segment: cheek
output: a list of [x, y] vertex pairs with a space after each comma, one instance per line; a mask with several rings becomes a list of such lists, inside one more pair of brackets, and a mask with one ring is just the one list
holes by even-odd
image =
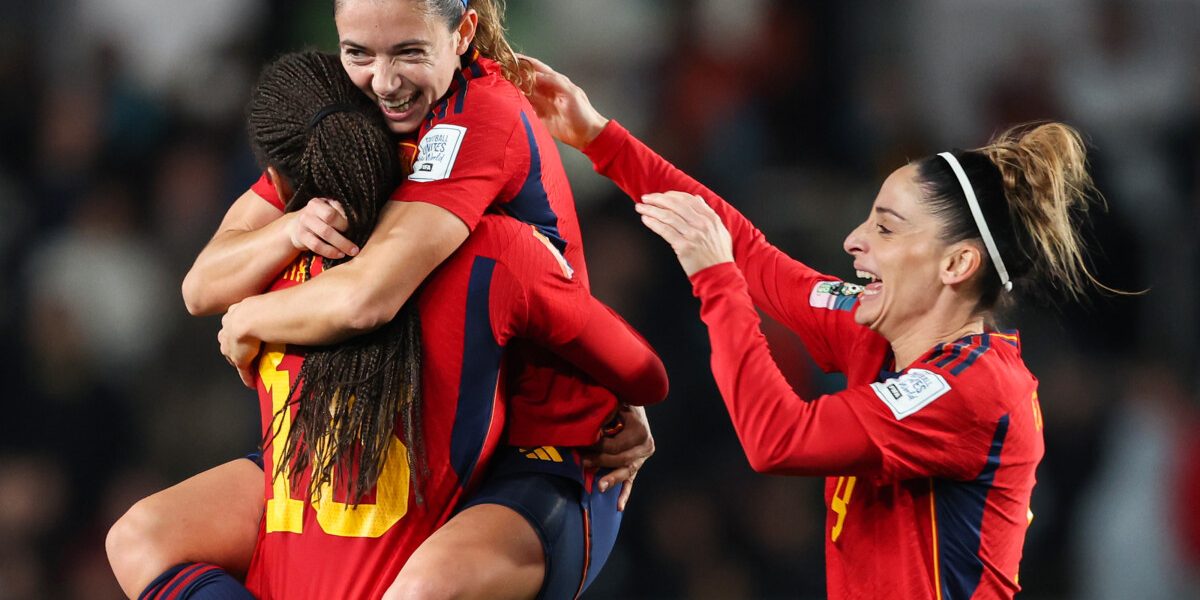
[[343, 65], [347, 74], [354, 85], [370, 98], [374, 99], [374, 95], [372, 88], [373, 73], [371, 69], [364, 67]]

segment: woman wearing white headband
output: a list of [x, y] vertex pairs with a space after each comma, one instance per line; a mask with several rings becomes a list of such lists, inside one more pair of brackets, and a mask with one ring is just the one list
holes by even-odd
[[[612, 179], [635, 200], [644, 224], [671, 244], [692, 283], [711, 339], [713, 373], [751, 466], [760, 472], [826, 476], [828, 597], [912, 599], [1011, 598], [1018, 590], [1018, 566], [1028, 523], [1035, 470], [1044, 452], [1037, 382], [1022, 363], [1018, 333], [995, 330], [996, 311], [1022, 291], [1051, 288], [1075, 298], [1095, 281], [1086, 268], [1076, 218], [1087, 206], [1092, 190], [1081, 139], [1070, 126], [1054, 123], [1008, 131], [983, 148], [931, 156], [899, 168], [886, 179], [865, 221], [846, 236], [844, 247], [865, 285], [846, 283], [814, 271], [770, 245], [743, 215], [594, 110], [578, 86], [533, 60], [539, 72], [534, 105], [557, 137], [589, 155], [597, 171]], [[843, 372], [849, 381], [845, 391], [816, 398], [799, 398], [782, 377], [760, 332], [756, 306], [797, 333], [823, 370]]]

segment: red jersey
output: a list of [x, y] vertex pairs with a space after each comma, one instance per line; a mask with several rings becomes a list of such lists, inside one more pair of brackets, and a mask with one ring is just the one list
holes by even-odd
[[[612, 123], [586, 150], [598, 169], [635, 199], [646, 193], [679, 190], [701, 195], [718, 214], [731, 233], [736, 263], [717, 265], [692, 275], [693, 289], [702, 302], [701, 315], [710, 330], [713, 373], [747, 456], [756, 470], [799, 475], [826, 475], [828, 597], [918, 599], [1011, 598], [1018, 590], [1018, 567], [1025, 533], [1032, 515], [1029, 507], [1036, 467], [1044, 452], [1041, 417], [1034, 379], [1022, 362], [1017, 334], [990, 332], [934, 347], [896, 373], [888, 341], [852, 320], [860, 288], [818, 273], [778, 251], [736, 210]], [[755, 305], [797, 333], [821, 368], [846, 374], [847, 390], [805, 402], [788, 385], [769, 354]]]
[[[535, 227], [563, 256], [574, 277], [587, 290], [589, 285], [578, 219], [571, 191], [555, 142], [522, 92], [503, 76], [500, 65], [470, 49], [448, 91], [423, 122], [417, 134], [418, 153], [409, 179], [394, 192], [392, 200], [425, 202], [447, 209], [473, 230], [486, 212], [501, 212]], [[603, 397], [603, 389], [581, 390], [575, 367], [540, 347], [522, 343], [511, 352], [510, 361], [521, 366], [512, 383], [537, 393], [512, 393], [506, 443], [521, 446], [584, 446], [598, 440], [597, 420], [602, 422], [613, 399], [589, 403], [561, 401], [584, 393]], [[253, 189], [281, 210], [284, 206], [264, 176]]]
[[[565, 355], [623, 395], [653, 402], [665, 396], [665, 371], [647, 345], [571, 276], [560, 254], [533, 227], [499, 215], [482, 218], [470, 239], [425, 281], [418, 298], [422, 332], [422, 386], [424, 450], [430, 476], [421, 480], [423, 503], [417, 504], [409, 490], [410, 468], [401, 438], [394, 438], [376, 489], [364, 496], [358, 508], [349, 509], [342, 486], [315, 503], [290, 497], [288, 478], [272, 478], [293, 416], [282, 419], [282, 432], [263, 449], [267, 504], [260, 537], [246, 583], [257, 598], [379, 598], [419, 544], [450, 518], [465, 489], [478, 480], [500, 439], [505, 401], [501, 369], [503, 347], [519, 335]], [[265, 432], [286, 400], [303, 359], [302, 348], [266, 347], [259, 361], [259, 397]], [[321, 271], [319, 260], [302, 260], [284, 272], [272, 290], [295, 285], [307, 278], [310, 261], [314, 273]], [[299, 489], [306, 489], [309, 472], [299, 474]]]

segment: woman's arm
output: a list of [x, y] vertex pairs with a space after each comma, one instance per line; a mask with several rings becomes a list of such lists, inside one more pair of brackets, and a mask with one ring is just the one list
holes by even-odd
[[733, 257], [747, 280], [752, 300], [769, 315], [799, 334], [818, 363], [827, 370], [841, 370], [836, 358], [845, 348], [835, 347], [856, 338], [845, 333], [846, 329], [856, 327], [848, 310], [833, 311], [815, 305], [810, 297], [818, 283], [832, 279], [793, 259], [768, 242], [762, 232], [730, 204], [646, 146], [618, 124], [603, 117], [591, 105], [585, 93], [568, 79], [536, 60], [527, 58], [536, 68], [537, 86], [531, 101], [542, 119], [555, 136], [587, 154], [599, 173], [609, 178], [640, 205], [647, 201], [646, 195], [674, 190], [700, 197], [716, 213], [732, 237]]
[[271, 281], [304, 250], [309, 250], [327, 258], [340, 258], [358, 251], [354, 244], [341, 235], [348, 225], [336, 202], [314, 198], [301, 210], [285, 214], [280, 207], [251, 189], [246, 192], [230, 207], [213, 237], [199, 255], [183, 281], [182, 291], [188, 311], [197, 316], [222, 313], [232, 305], [267, 288]]
[[302, 285], [248, 298], [231, 307], [225, 316], [218, 336], [224, 356], [241, 371], [247, 372], [262, 340], [278, 343], [305, 345], [331, 344], [376, 328], [391, 320], [429, 273], [463, 243], [469, 232], [465, 223], [448, 210], [422, 202], [390, 202], [383, 209], [376, 227], [355, 259], [330, 269]]

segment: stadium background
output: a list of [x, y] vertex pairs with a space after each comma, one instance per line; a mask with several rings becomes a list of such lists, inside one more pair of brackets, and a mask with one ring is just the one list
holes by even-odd
[[[1096, 178], [1109, 199], [1109, 212], [1096, 215], [1100, 278], [1113, 286], [1152, 291], [1137, 300], [1097, 297], [1085, 308], [1028, 307], [1008, 321], [1023, 330], [1028, 366], [1040, 377], [1047, 441], [1021, 573], [1026, 598], [1200, 598], [1200, 423], [1197, 289], [1200, 146], [1200, 3], [1193, 0], [1090, 1], [960, 0], [797, 2], [778, 0], [509, 0], [513, 43], [574, 77], [601, 108], [750, 215], [778, 245], [829, 273], [853, 276], [840, 240], [863, 217], [883, 177], [906, 160], [957, 145], [975, 147], [1004, 125], [1040, 118], [1065, 119], [1089, 135]], [[257, 443], [254, 400], [216, 353], [217, 318], [189, 319], [178, 294], [180, 279], [228, 205], [257, 175], [245, 142], [241, 110], [259, 64], [280, 51], [311, 45], [333, 49], [329, 0], [54, 0], [26, 3], [6, 0], [0, 7], [0, 320], [4, 409], [0, 439], [0, 598], [118, 598], [103, 552], [104, 531], [132, 501], [192, 473], [243, 454]], [[756, 476], [741, 454], [708, 371], [706, 338], [687, 284], [667, 247], [640, 228], [627, 201], [574, 152], [566, 151], [581, 213], [595, 292], [638, 326], [659, 349], [673, 378], [671, 399], [650, 411], [659, 451], [642, 473], [616, 553], [588, 598], [818, 598], [823, 596], [823, 511], [819, 480]], [[776, 355], [797, 387], [810, 392], [838, 386], [814, 370], [786, 332], [768, 325]]]

